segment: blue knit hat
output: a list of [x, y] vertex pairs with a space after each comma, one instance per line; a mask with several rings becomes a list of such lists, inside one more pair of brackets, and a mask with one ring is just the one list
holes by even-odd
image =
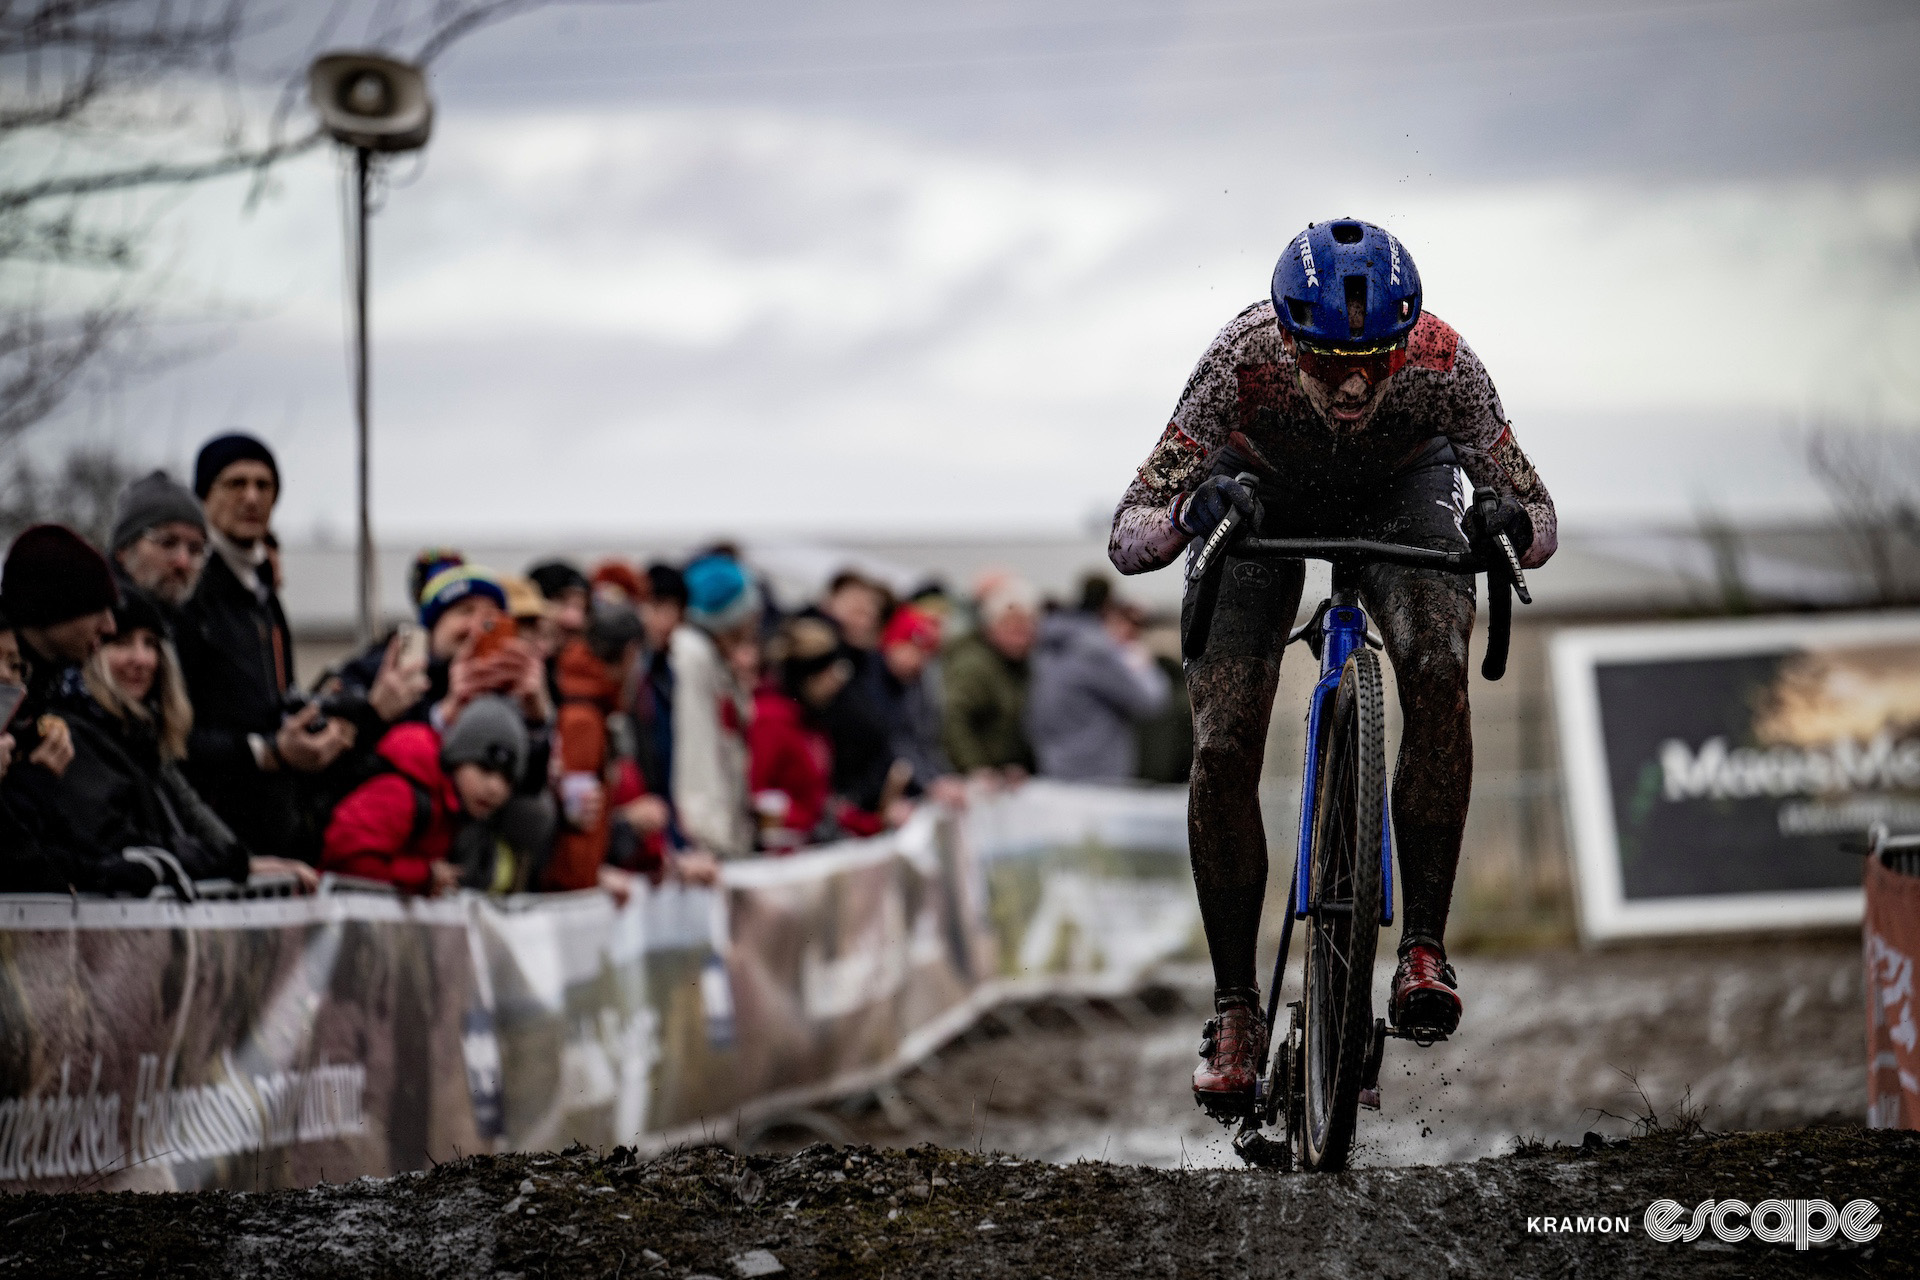
[[444, 569], [429, 578], [422, 589], [418, 605], [420, 625], [430, 630], [450, 607], [462, 600], [476, 595], [492, 600], [504, 612], [507, 606], [504, 586], [485, 568], [469, 564], [459, 564]]
[[756, 616], [761, 606], [759, 591], [736, 560], [726, 556], [708, 555], [694, 561], [683, 571], [688, 595], [687, 620], [710, 633], [717, 634], [731, 631]]

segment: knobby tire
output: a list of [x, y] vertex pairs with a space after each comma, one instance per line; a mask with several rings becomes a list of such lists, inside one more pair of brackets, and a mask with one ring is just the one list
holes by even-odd
[[1311, 850], [1314, 903], [1351, 904], [1344, 913], [1313, 911], [1306, 920], [1305, 1022], [1301, 1148], [1306, 1168], [1325, 1171], [1344, 1168], [1354, 1140], [1361, 1077], [1373, 1035], [1372, 976], [1380, 922], [1380, 840], [1385, 768], [1382, 682], [1377, 656], [1364, 646], [1349, 656], [1334, 694], [1316, 805]]

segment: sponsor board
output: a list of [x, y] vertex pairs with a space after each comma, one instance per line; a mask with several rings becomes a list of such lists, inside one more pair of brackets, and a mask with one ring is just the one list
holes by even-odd
[[256, 903], [173, 903], [9, 899], [0, 912], [0, 1185], [144, 1189], [269, 1188], [411, 1169], [487, 1146], [475, 1122], [464, 1033], [475, 997], [465, 904], [340, 895]]
[[1554, 636], [1551, 651], [1566, 797], [1577, 870], [1582, 932], [1591, 939], [1853, 923], [1862, 916], [1861, 862], [1839, 846], [1879, 821], [1898, 831], [1920, 829], [1920, 613], [1569, 629]]
[[1920, 999], [1916, 1000], [1915, 963], [1920, 954], [1920, 879], [1888, 868], [1878, 857], [1869, 857], [1866, 874], [1866, 914], [1862, 935], [1865, 972], [1868, 1127], [1920, 1129]]
[[644, 887], [622, 908], [598, 892], [492, 899], [470, 894], [427, 901], [363, 894], [188, 904], [23, 896], [0, 899], [0, 1188], [260, 1189], [396, 1173], [475, 1151], [627, 1145], [655, 1148], [715, 1135], [879, 1080], [961, 1031], [981, 1010], [1011, 994], [1127, 987], [1191, 952], [1198, 915], [1184, 854], [1184, 791], [1035, 785], [976, 800], [963, 816], [925, 810], [899, 832], [792, 856], [728, 864], [716, 888]]

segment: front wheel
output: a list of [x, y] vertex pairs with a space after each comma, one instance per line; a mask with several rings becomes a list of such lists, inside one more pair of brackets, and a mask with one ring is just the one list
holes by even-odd
[[1380, 918], [1382, 824], [1385, 768], [1382, 682], [1376, 654], [1362, 646], [1349, 657], [1332, 700], [1314, 812], [1304, 1003], [1303, 1105], [1300, 1138], [1304, 1165], [1316, 1171], [1344, 1168], [1355, 1134], [1358, 1098], [1373, 1037], [1371, 989]]

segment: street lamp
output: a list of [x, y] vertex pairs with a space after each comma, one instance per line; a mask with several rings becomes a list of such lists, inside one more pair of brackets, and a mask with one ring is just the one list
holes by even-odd
[[348, 228], [354, 268], [354, 364], [357, 447], [358, 524], [356, 578], [359, 635], [363, 643], [373, 640], [376, 628], [374, 551], [370, 515], [368, 303], [368, 198], [373, 154], [414, 150], [425, 145], [431, 129], [433, 111], [423, 72], [415, 66], [369, 52], [334, 52], [317, 57], [309, 71], [310, 98], [324, 126], [337, 142], [354, 150], [355, 194], [354, 224]]

